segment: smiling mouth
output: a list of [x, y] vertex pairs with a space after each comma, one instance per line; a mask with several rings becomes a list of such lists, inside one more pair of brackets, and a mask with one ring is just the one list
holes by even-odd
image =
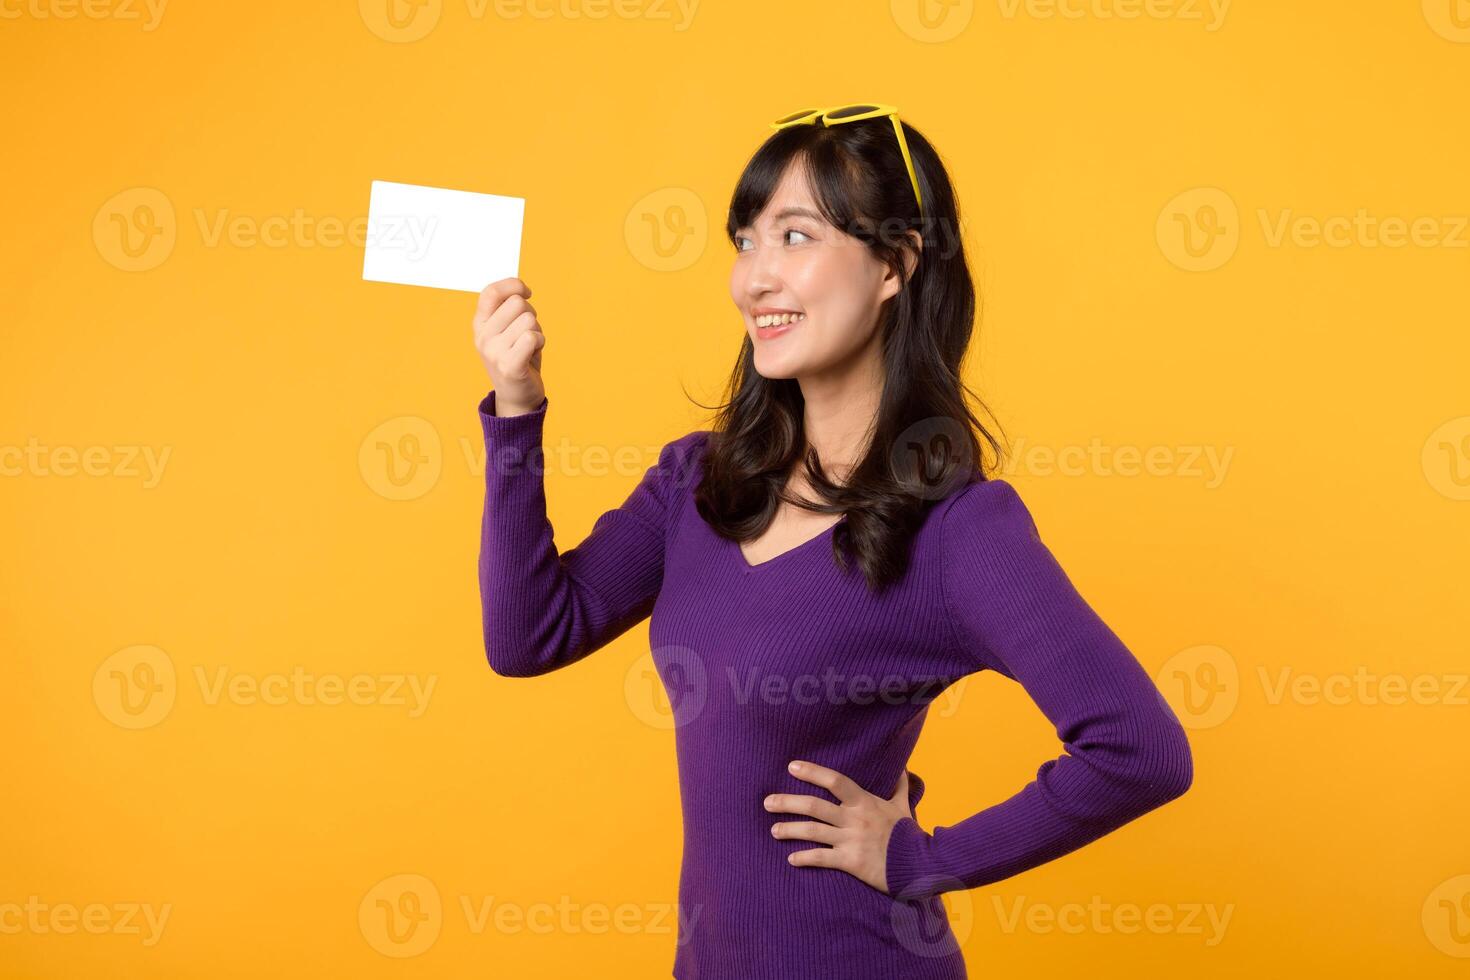
[[760, 340], [767, 340], [776, 338], [788, 333], [796, 326], [805, 321], [805, 314], [799, 315], [763, 315], [755, 318], [756, 326], [756, 338]]

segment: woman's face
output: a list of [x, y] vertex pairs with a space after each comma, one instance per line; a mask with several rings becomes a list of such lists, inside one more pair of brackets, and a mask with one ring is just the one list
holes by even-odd
[[[800, 167], [790, 165], [770, 201], [751, 226], [737, 229], [735, 243], [737, 250], [730, 281], [732, 298], [742, 314], [754, 347], [754, 366], [765, 378], [798, 378], [842, 369], [867, 350], [877, 328], [879, 307], [899, 290], [900, 282], [861, 242], [822, 220]], [[767, 314], [788, 314], [774, 321]]]

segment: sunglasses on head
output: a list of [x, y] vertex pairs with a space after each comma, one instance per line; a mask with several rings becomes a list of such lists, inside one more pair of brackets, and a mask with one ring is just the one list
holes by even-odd
[[915, 172], [896, 107], [879, 104], [853, 104], [834, 107], [803, 109], [786, 115], [772, 122], [771, 127], [778, 130], [791, 126], [806, 124], [829, 126], [887, 116], [892, 124], [915, 194], [921, 218], [923, 213], [923, 202]]

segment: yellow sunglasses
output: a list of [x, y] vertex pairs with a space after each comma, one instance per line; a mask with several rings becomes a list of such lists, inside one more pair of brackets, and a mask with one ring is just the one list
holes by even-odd
[[921, 217], [923, 213], [923, 204], [919, 186], [896, 107], [879, 104], [855, 104], [835, 107], [804, 109], [779, 118], [770, 125], [777, 131], [794, 125], [808, 124], [829, 126], [887, 116], [892, 123], [905, 164], [914, 189]]

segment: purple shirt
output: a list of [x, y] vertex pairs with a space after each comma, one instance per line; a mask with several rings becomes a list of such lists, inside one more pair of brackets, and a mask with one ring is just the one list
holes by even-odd
[[[1030, 513], [1011, 484], [977, 475], [931, 507], [913, 540], [909, 569], [881, 598], [870, 593], [855, 565], [846, 574], [833, 562], [833, 529], [752, 567], [735, 541], [721, 537], [698, 515], [694, 501], [705, 429], [672, 440], [621, 505], [602, 514], [580, 545], [558, 554], [546, 512], [540, 449], [548, 401], [522, 416], [496, 417], [493, 390], [479, 405], [487, 453], [479, 574], [486, 653], [497, 674], [526, 678], [575, 663], [648, 617], [652, 655], [673, 708], [684, 838], [679, 887], [679, 933], [672, 973], [679, 980], [952, 980], [968, 976], [939, 894], [995, 882], [1061, 856], [1184, 793], [1193, 777], [1186, 733], [1140, 663], [1082, 598], [1039, 536]], [[787, 762], [800, 758], [833, 768], [884, 799], [895, 793], [933, 699], [964, 676], [988, 669], [1018, 682], [1050, 721], [1066, 749], [1015, 795], [950, 826], [925, 831], [912, 817], [899, 820], [887, 841], [887, 894], [841, 869], [789, 865], [788, 853], [826, 844], [771, 836], [772, 824], [812, 818], [763, 808], [768, 793], [791, 793], [840, 802], [826, 790], [789, 774]], [[917, 805], [924, 783], [910, 770], [909, 803]]]

